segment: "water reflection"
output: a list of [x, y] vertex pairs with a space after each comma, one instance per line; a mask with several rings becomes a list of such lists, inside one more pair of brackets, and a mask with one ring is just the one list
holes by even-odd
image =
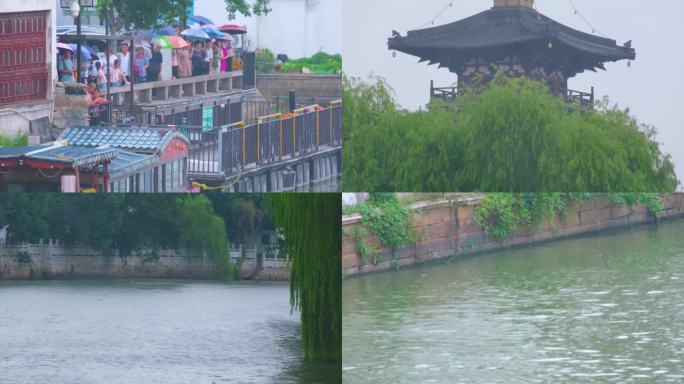
[[661, 382], [684, 383], [684, 227], [684, 220], [673, 223], [548, 244], [536, 247], [479, 255], [446, 263], [348, 280], [343, 285], [343, 375], [345, 383], [484, 382]]

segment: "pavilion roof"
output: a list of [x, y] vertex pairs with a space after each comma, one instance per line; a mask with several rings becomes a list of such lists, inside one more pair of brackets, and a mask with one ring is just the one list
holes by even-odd
[[[516, 6], [505, 6], [493, 8], [459, 21], [435, 27], [410, 31], [404, 36], [396, 35], [388, 40], [388, 48], [420, 57], [422, 61], [429, 61], [454, 69], [475, 57], [498, 51], [505, 52], [511, 51], [522, 53], [528, 48], [538, 60], [540, 53], [547, 56], [547, 60], [557, 59], [560, 53], [566, 61], [570, 57], [575, 63], [574, 73], [589, 69], [602, 68], [602, 62], [635, 59], [635, 50], [628, 45], [618, 46], [614, 40], [597, 36], [572, 29], [549, 18], [528, 7]], [[548, 42], [553, 43], [554, 49], [548, 49]]]

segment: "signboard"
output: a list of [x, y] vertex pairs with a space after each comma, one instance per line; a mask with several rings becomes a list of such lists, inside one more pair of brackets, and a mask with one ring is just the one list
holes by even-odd
[[213, 121], [213, 106], [208, 106], [210, 107], [204, 107], [202, 110], [202, 126], [204, 127], [203, 131], [209, 131], [212, 130], [207, 128], [211, 128], [214, 126]]

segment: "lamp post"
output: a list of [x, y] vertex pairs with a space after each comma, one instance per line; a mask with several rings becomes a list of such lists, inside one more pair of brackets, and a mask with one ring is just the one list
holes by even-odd
[[60, 4], [63, 9], [68, 9], [70, 14], [74, 18], [74, 22], [77, 27], [77, 50], [76, 54], [77, 70], [77, 74], [78, 82], [82, 82], [81, 73], [81, 8], [90, 8], [94, 7], [95, 0], [60, 0]]

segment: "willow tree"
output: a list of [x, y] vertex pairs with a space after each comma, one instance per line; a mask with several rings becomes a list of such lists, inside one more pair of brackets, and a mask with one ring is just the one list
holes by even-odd
[[459, 94], [457, 103], [447, 104], [435, 101], [428, 105], [427, 110], [411, 111], [400, 109], [393, 100], [391, 89], [381, 78], [369, 83], [353, 80], [345, 82], [344, 97], [345, 101], [344, 190], [427, 192], [446, 191], [469, 191], [525, 192], [544, 191], [602, 192], [621, 191], [635, 192], [646, 191], [671, 192], [677, 189], [678, 182], [670, 156], [662, 152], [653, 127], [641, 123], [628, 111], [610, 105], [607, 99], [596, 103], [593, 109], [582, 110], [550, 94], [546, 84], [526, 78], [510, 78], [499, 76], [475, 92], [469, 89]]
[[307, 358], [322, 360], [341, 360], [341, 200], [339, 194], [274, 194], [269, 197], [272, 214], [276, 223], [283, 231], [286, 241], [286, 249], [292, 261], [291, 269], [290, 300], [291, 308], [301, 311], [302, 337], [303, 349]]

